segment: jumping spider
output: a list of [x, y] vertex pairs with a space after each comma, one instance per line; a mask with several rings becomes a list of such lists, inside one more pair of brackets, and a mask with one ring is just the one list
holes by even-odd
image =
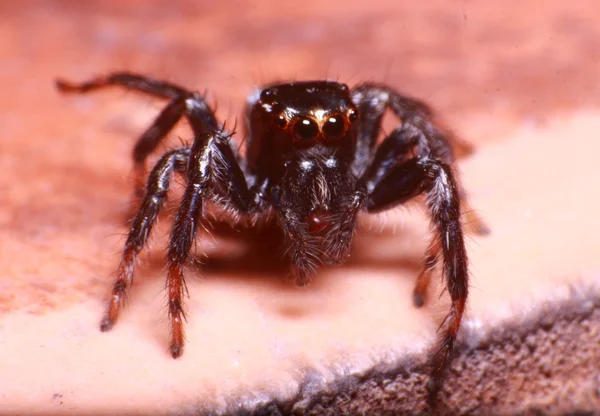
[[[413, 294], [414, 303], [421, 307], [430, 279], [430, 273], [440, 259], [451, 303], [433, 362], [434, 368], [442, 369], [448, 361], [460, 326], [468, 293], [468, 262], [461, 221], [462, 192], [452, 166], [454, 160], [451, 135], [434, 123], [432, 111], [422, 102], [402, 95], [385, 85], [366, 83], [350, 89], [342, 83], [330, 81], [295, 82], [269, 85], [250, 96], [247, 112], [248, 138], [245, 156], [240, 156], [227, 131], [218, 122], [202, 95], [176, 85], [129, 73], [115, 73], [78, 84], [57, 80], [59, 91], [84, 93], [114, 85], [171, 100], [136, 144], [133, 153], [137, 175], [143, 175], [147, 157], [182, 117], [187, 119], [194, 134], [194, 144], [169, 151], [161, 157], [150, 173], [141, 205], [132, 221], [107, 311], [101, 322], [101, 331], [109, 331], [115, 323], [127, 288], [131, 284], [136, 257], [145, 244], [166, 197], [173, 174], [178, 172], [187, 184], [173, 223], [168, 251], [168, 312], [172, 329], [170, 351], [175, 359], [183, 353], [184, 336], [182, 303], [185, 290], [183, 267], [188, 259], [198, 225], [206, 221], [205, 204], [209, 200], [240, 216], [253, 217], [273, 214], [283, 231], [293, 274], [298, 285], [306, 285], [320, 263], [341, 263], [347, 258], [359, 212], [377, 213], [398, 206], [424, 193], [434, 230], [434, 238], [426, 253], [424, 264]], [[402, 122], [377, 145], [383, 114], [388, 107]], [[485, 232], [484, 224], [471, 217], [478, 232]]]

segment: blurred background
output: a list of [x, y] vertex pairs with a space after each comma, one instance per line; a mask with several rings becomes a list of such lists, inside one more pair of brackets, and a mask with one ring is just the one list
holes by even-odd
[[[161, 1], [155, 0], [0, 0], [0, 357], [0, 377], [2, 410], [11, 412], [7, 404], [64, 405], [81, 413], [92, 414], [93, 398], [124, 413], [123, 402], [144, 409], [158, 399], [176, 405], [196, 403], [196, 396], [181, 396], [224, 378], [223, 391], [251, 381], [253, 367], [260, 381], [282, 371], [301, 375], [290, 358], [310, 356], [321, 369], [321, 351], [361, 350], [363, 338], [382, 344], [418, 347], [436, 328], [428, 310], [416, 310], [408, 300], [429, 238], [423, 230], [404, 227], [402, 233], [366, 241], [374, 266], [328, 270], [303, 293], [278, 274], [276, 281], [249, 277], [245, 269], [226, 278], [222, 274], [196, 273], [200, 279], [189, 279], [190, 297], [190, 347], [178, 368], [166, 357], [167, 333], [164, 293], [165, 238], [169, 223], [162, 220], [149, 257], [144, 253], [126, 315], [113, 337], [99, 332], [96, 328], [118, 261], [133, 204], [131, 147], [166, 103], [116, 88], [85, 95], [60, 95], [53, 86], [57, 77], [78, 81], [121, 69], [171, 81], [207, 94], [221, 120], [240, 121], [246, 97], [260, 84], [281, 80], [330, 78], [353, 84], [365, 81], [382, 82], [431, 104], [445, 123], [482, 152], [460, 166], [475, 209], [493, 227], [491, 237], [468, 239], [473, 277], [469, 308], [475, 332], [490, 311], [504, 317], [515, 299], [526, 299], [525, 307], [517, 310], [519, 320], [555, 285], [568, 295], [577, 285], [567, 279], [589, 270], [587, 279], [598, 281], [597, 231], [598, 223], [594, 183], [599, 183], [596, 143], [600, 96], [600, 0], [508, 0], [504, 1], [444, 0]], [[589, 394], [590, 400], [598, 398], [596, 384], [585, 385], [586, 357], [566, 367], [574, 354], [560, 352], [555, 362], [570, 386], [561, 397]], [[498, 376], [502, 388], [513, 380], [516, 404], [528, 405], [527, 388], [536, 388], [525, 359], [519, 358], [516, 378]], [[544, 350], [527, 347], [514, 349], [523, 357], [541, 356], [540, 386], [555, 387]], [[557, 327], [569, 342], [550, 341], [566, 351], [598, 344]], [[192, 138], [184, 122], [161, 150]], [[257, 328], [269, 328], [272, 338], [257, 336]], [[243, 330], [222, 331], [227, 326], [244, 325]], [[32, 413], [25, 407], [13, 407], [14, 413]], [[145, 390], [146, 395], [133, 394], [127, 387]], [[468, 383], [466, 390], [487, 398]], [[402, 210], [399, 222], [411, 224]], [[489, 372], [474, 368], [476, 378]], [[276, 317], [272, 327], [262, 322]], [[348, 331], [341, 336], [333, 327]]]
[[[30, 0], [26, 2], [0, 1], [0, 188], [0, 229], [3, 234], [0, 248], [6, 275], [20, 278], [1, 281], [0, 309], [22, 308], [32, 304], [55, 306], [83, 291], [95, 297], [103, 295], [123, 237], [114, 233], [126, 215], [131, 197], [131, 150], [133, 143], [165, 104], [116, 89], [83, 96], [60, 96], [53, 86], [56, 76], [77, 81], [116, 70], [128, 70], [171, 81], [207, 93], [221, 120], [239, 120], [247, 95], [258, 85], [271, 81], [328, 77], [352, 84], [368, 80], [388, 83], [395, 88], [429, 102], [464, 139], [478, 145], [502, 139], [517, 126], [540, 126], [569, 113], [597, 108], [600, 103], [600, 3], [594, 0], [557, 1], [511, 0], [502, 2], [450, 1], [345, 0], [286, 2], [276, 0], [254, 1], [77, 1]], [[62, 279], [40, 280], [40, 276], [56, 274], [51, 262], [69, 259], [62, 267]], [[190, 132], [185, 127], [172, 136], [190, 140]], [[33, 247], [36, 258], [26, 255]], [[116, 254], [107, 261], [106, 253]]]
[[30, 124], [46, 103], [43, 98], [53, 99], [52, 82], [57, 75], [79, 79], [119, 69], [125, 69], [175, 81], [191, 88], [208, 91], [217, 101], [223, 117], [238, 116], [245, 95], [257, 85], [275, 79], [332, 78], [354, 83], [366, 80], [381, 81], [431, 102], [447, 118], [469, 124], [463, 114], [476, 113], [494, 123], [504, 124], [506, 118], [538, 122], [550, 117], [553, 111], [585, 106], [597, 106], [600, 101], [600, 4], [593, 0], [545, 1], [543, 6], [536, 0], [511, 0], [500, 3], [465, 0], [416, 2], [389, 0], [284, 2], [277, 0], [251, 1], [115, 1], [111, 0], [77, 1], [32, 0], [25, 2], [0, 2], [0, 74], [3, 96], [0, 100], [0, 128], [3, 136], [11, 136], [26, 123], [22, 116], [26, 112]]

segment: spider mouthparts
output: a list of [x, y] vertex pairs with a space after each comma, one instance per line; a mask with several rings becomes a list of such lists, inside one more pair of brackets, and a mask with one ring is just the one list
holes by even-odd
[[323, 231], [327, 229], [330, 224], [325, 218], [324, 212], [320, 211], [314, 211], [307, 217], [307, 222], [309, 229], [311, 233], [319, 234], [323, 233]]

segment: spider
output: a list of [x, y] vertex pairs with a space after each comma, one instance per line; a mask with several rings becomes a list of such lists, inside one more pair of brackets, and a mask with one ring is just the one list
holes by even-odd
[[[468, 294], [468, 261], [461, 218], [461, 200], [465, 213], [470, 213], [453, 167], [454, 157], [453, 136], [436, 124], [433, 113], [426, 104], [401, 94], [386, 85], [366, 83], [350, 88], [342, 83], [323, 80], [270, 84], [250, 96], [246, 113], [248, 135], [245, 156], [240, 155], [224, 125], [220, 124], [202, 95], [177, 85], [130, 73], [119, 72], [80, 83], [57, 80], [59, 91], [84, 93], [110, 86], [119, 86], [170, 101], [134, 146], [133, 156], [137, 175], [143, 176], [147, 157], [183, 116], [188, 120], [194, 135], [194, 142], [166, 152], [151, 170], [140, 207], [132, 220], [108, 306], [100, 326], [102, 331], [109, 331], [116, 322], [127, 288], [131, 285], [136, 257], [144, 246], [167, 195], [172, 177], [176, 173], [185, 179], [186, 187], [173, 222], [168, 249], [168, 311], [171, 327], [170, 353], [174, 359], [182, 356], [184, 344], [184, 319], [183, 298], [186, 291], [183, 271], [199, 225], [207, 223], [206, 203], [211, 201], [240, 217], [256, 218], [271, 216], [282, 229], [293, 276], [298, 286], [305, 286], [321, 263], [342, 263], [348, 256], [359, 212], [378, 213], [405, 203], [424, 193], [435, 236], [426, 252], [424, 264], [413, 293], [413, 301], [417, 307], [423, 304], [432, 271], [439, 261], [451, 300], [450, 310], [442, 326], [440, 343], [433, 357], [433, 368], [441, 369], [447, 364], [459, 330]], [[397, 127], [379, 141], [381, 122], [387, 108], [401, 121]], [[475, 218], [469, 218], [479, 233], [487, 232], [485, 225]]]

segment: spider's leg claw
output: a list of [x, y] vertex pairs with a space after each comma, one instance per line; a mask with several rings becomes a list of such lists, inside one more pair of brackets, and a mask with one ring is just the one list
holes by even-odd
[[112, 322], [108, 316], [104, 316], [102, 320], [100, 326], [100, 328], [101, 332], [105, 332], [109, 331], [113, 328], [114, 324], [114, 322]]
[[176, 359], [180, 357], [183, 353], [183, 347], [181, 344], [173, 343], [172, 343], [170, 347], [170, 351], [172, 358]]

